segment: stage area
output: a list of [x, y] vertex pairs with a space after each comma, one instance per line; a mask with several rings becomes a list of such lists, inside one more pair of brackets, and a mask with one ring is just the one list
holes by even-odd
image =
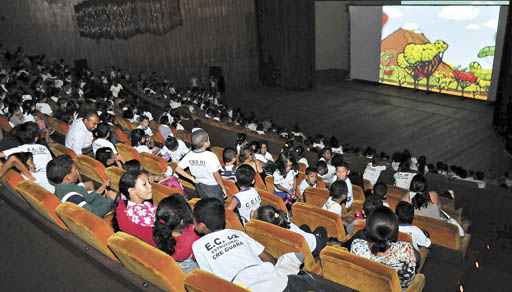
[[229, 105], [242, 108], [245, 113], [252, 108], [259, 119], [269, 118], [281, 125], [292, 128], [296, 123], [306, 135], [321, 133], [325, 135], [336, 135], [341, 142], [363, 147], [370, 146], [390, 154], [394, 151], [408, 148], [415, 156], [426, 155], [429, 162], [443, 161], [449, 164], [456, 164], [468, 169], [485, 171], [489, 176], [500, 176], [512, 166], [511, 158], [505, 153], [503, 140], [494, 132], [492, 125], [493, 108], [492, 104], [450, 96], [358, 81], [344, 81], [318, 85], [311, 91], [291, 91], [275, 88], [262, 88], [250, 91], [232, 92], [225, 99]]

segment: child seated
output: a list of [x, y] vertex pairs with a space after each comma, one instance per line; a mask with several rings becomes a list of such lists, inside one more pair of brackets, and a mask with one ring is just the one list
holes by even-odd
[[332, 184], [336, 180], [336, 176], [335, 167], [333, 172], [328, 166], [325, 161], [321, 160], [322, 161], [318, 161], [316, 167], [318, 172], [318, 176], [328, 185]]
[[150, 120], [148, 116], [144, 115], [142, 116], [141, 116], [139, 125], [137, 128], [137, 129], [141, 129], [143, 130], [145, 135], [149, 137], [150, 137], [154, 134], [149, 126]]
[[125, 172], [121, 177], [119, 183], [119, 189], [120, 193], [116, 196], [115, 201], [114, 215], [112, 219], [112, 225], [115, 232], [120, 231], [133, 235], [151, 245], [156, 246], [153, 237], [153, 228], [155, 220], [156, 207], [151, 203], [152, 195], [152, 187], [146, 174], [141, 171]]
[[162, 156], [165, 159], [169, 161], [177, 162], [181, 160], [190, 150], [183, 141], [172, 136], [168, 136], [165, 141], [165, 143], [161, 150], [159, 151], [158, 155]]
[[259, 207], [256, 213], [256, 219], [276, 225], [302, 235], [307, 243], [310, 250], [315, 258], [319, 255], [321, 250], [326, 246], [328, 240], [327, 235], [326, 229], [323, 227], [319, 227], [312, 232], [308, 226], [304, 225], [300, 227], [289, 221], [288, 217], [283, 211], [269, 205]]
[[46, 172], [35, 172], [35, 166], [33, 160], [33, 156], [31, 152], [20, 152], [18, 153], [12, 154], [2, 167], [0, 170], [0, 177], [3, 177], [10, 168], [14, 168], [20, 172], [22, 176], [26, 179], [34, 180], [35, 182], [39, 184], [43, 187], [49, 192], [54, 193], [55, 189], [54, 186], [49, 183], [46, 176]]
[[228, 147], [223, 150], [223, 159], [224, 165], [221, 166], [221, 168], [220, 173], [222, 177], [226, 179], [235, 180], [236, 161], [237, 155], [235, 149]]
[[231, 202], [227, 207], [228, 210], [237, 210], [241, 220], [243, 224], [247, 223], [252, 216], [250, 215], [257, 210], [260, 206], [261, 200], [260, 196], [256, 190], [252, 186], [254, 185], [256, 173], [253, 168], [248, 165], [241, 165], [236, 171], [236, 181], [241, 191], [235, 194]]
[[99, 161], [106, 167], [116, 166], [122, 168], [122, 164], [120, 160], [119, 161], [119, 156], [114, 153], [110, 147], [103, 147], [95, 150], [95, 159]]
[[306, 168], [305, 175], [304, 179], [300, 183], [298, 188], [299, 192], [299, 196], [300, 196], [302, 201], [304, 201], [303, 195], [305, 190], [308, 188], [315, 188], [317, 187], [317, 183], [318, 175], [316, 167], [311, 166]]
[[263, 140], [260, 144], [259, 142], [259, 149], [258, 153], [255, 154], [255, 159], [261, 161], [264, 165], [270, 162], [273, 162], [274, 160], [271, 153], [268, 150], [268, 142], [264, 141]]
[[71, 202], [90, 211], [100, 217], [105, 216], [113, 207], [113, 200], [116, 194], [113, 191], [107, 190], [108, 184], [103, 184], [96, 191], [88, 192], [84, 186], [79, 184], [80, 175], [72, 159], [66, 155], [62, 155], [55, 158], [48, 163], [46, 171], [48, 181], [55, 186], [55, 195], [63, 202]]
[[[273, 258], [265, 251], [263, 246], [243, 232], [237, 230], [225, 229], [225, 210], [222, 202], [213, 198], [206, 198], [197, 202], [193, 211], [197, 232], [203, 236], [194, 242], [192, 247], [194, 256], [200, 268], [217, 276], [256, 292], [285, 291], [288, 284], [289, 275], [297, 274], [301, 263], [297, 258], [293, 262], [293, 256], [284, 257], [289, 254], [281, 256], [276, 265], [272, 264]], [[293, 270], [286, 274], [285, 270]]]
[[352, 204], [353, 198], [353, 190], [351, 181], [349, 177], [350, 173], [350, 170], [348, 164], [344, 162], [338, 162], [336, 166], [336, 180], [340, 180], [345, 182], [347, 187], [347, 193], [346, 208], [350, 208]]
[[[210, 146], [209, 134], [204, 129], [199, 129], [192, 133], [192, 140], [193, 150], [186, 154], [178, 164], [176, 168], [176, 173], [190, 180], [195, 184], [197, 192], [201, 198], [214, 197], [221, 201], [224, 201], [225, 188], [219, 170], [221, 169], [221, 165], [216, 155], [212, 152], [207, 150]], [[191, 175], [184, 170], [189, 168], [192, 175]]]
[[153, 238], [158, 248], [168, 254], [171, 255], [185, 273], [189, 272], [198, 267], [193, 258], [192, 245], [199, 237], [194, 229], [192, 210], [183, 196], [179, 194], [174, 194], [169, 197], [165, 198], [160, 202], [156, 211], [156, 216], [153, 231]]
[[405, 201], [401, 201], [397, 206], [395, 212], [398, 218], [399, 228], [399, 232], [402, 232], [410, 234], [412, 238], [412, 244], [414, 248], [418, 251], [422, 248], [429, 248], [431, 244], [431, 240], [429, 238], [419, 227], [412, 225], [414, 217], [414, 209], [413, 205]]
[[142, 129], [133, 129], [130, 134], [131, 146], [135, 148], [139, 153], [148, 153], [152, 154], [157, 152], [159, 149], [155, 148], [151, 148], [149, 144], [149, 140], [148, 135], [147, 137]]
[[276, 169], [273, 174], [275, 189], [275, 194], [280, 197], [285, 201], [290, 202], [294, 199], [295, 195], [296, 183], [297, 167], [298, 167], [293, 158], [282, 154], [279, 160], [276, 161]]
[[342, 215], [342, 205], [346, 203], [348, 191], [347, 185], [343, 180], [339, 180], [330, 185], [329, 191], [329, 197], [321, 209], [327, 210], [336, 214], [341, 217]]
[[111, 141], [109, 140], [111, 136], [111, 128], [109, 124], [105, 123], [100, 123], [96, 128], [94, 131], [95, 139], [92, 144], [93, 154], [96, 155], [97, 150], [103, 147], [107, 147], [111, 149], [114, 154], [117, 154], [117, 151], [115, 147]]
[[387, 201], [387, 193], [388, 189], [386, 184], [382, 183], [378, 183], [374, 185], [373, 190], [371, 194], [382, 200], [384, 206], [389, 207], [389, 205]]

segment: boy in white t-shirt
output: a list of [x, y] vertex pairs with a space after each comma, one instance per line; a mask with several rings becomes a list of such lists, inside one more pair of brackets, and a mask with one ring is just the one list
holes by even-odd
[[230, 147], [228, 147], [223, 150], [223, 159], [224, 165], [221, 166], [220, 174], [224, 179], [235, 180], [236, 180], [236, 174], [235, 176], [236, 166], [237, 154], [235, 149]]
[[431, 244], [431, 240], [419, 227], [412, 225], [414, 217], [414, 209], [413, 205], [405, 201], [401, 201], [397, 206], [395, 211], [398, 218], [399, 224], [399, 231], [410, 234], [412, 238], [412, 244], [414, 248], [418, 251], [420, 251], [420, 248], [429, 248]]
[[368, 180], [371, 184], [372, 186], [376, 184], [379, 178], [382, 171], [386, 170], [386, 166], [384, 165], [378, 165], [374, 162], [370, 162], [366, 167], [363, 174], [363, 179]]
[[350, 170], [348, 164], [344, 162], [343, 162], [336, 164], [336, 180], [341, 180], [345, 182], [347, 187], [347, 196], [346, 205], [345, 203], [346, 208], [350, 208], [352, 204], [353, 198], [353, 190], [351, 181], [349, 177], [350, 173]]
[[319, 160], [317, 163], [316, 167], [318, 172], [318, 176], [328, 185], [332, 184], [336, 179], [336, 168], [331, 165], [329, 165], [323, 160]]
[[269, 152], [268, 151], [268, 142], [264, 141], [260, 143], [258, 153], [255, 153], [255, 159], [261, 161], [264, 165], [270, 162], [273, 162], [274, 160], [271, 153]]
[[346, 203], [348, 190], [347, 185], [344, 180], [339, 180], [330, 185], [329, 191], [329, 197], [323, 206], [322, 209], [329, 211], [336, 214], [341, 217], [342, 215], [342, 205]]
[[225, 211], [223, 203], [212, 198], [199, 200], [194, 207], [194, 219], [197, 233], [204, 235], [193, 243], [192, 248], [195, 258], [200, 268], [228, 281], [242, 286], [256, 292], [283, 291], [291, 284], [296, 284], [298, 279], [293, 276], [299, 272], [301, 261], [292, 253], [282, 255], [274, 266], [273, 259], [266, 251], [264, 247], [245, 233], [237, 230], [225, 229]]
[[115, 147], [111, 141], [109, 140], [111, 136], [111, 129], [109, 124], [105, 123], [100, 123], [96, 128], [94, 131], [94, 135], [96, 138], [93, 142], [92, 144], [93, 154], [96, 155], [97, 150], [101, 148], [106, 147], [110, 148], [115, 155], [117, 155], [117, 151]]
[[[178, 164], [175, 171], [178, 174], [190, 180], [195, 184], [197, 193], [202, 198], [214, 197], [221, 201], [224, 201], [225, 192], [226, 193], [222, 178], [219, 172], [221, 165], [217, 156], [213, 152], [205, 150], [210, 146], [210, 141], [208, 133], [202, 129], [198, 129], [192, 133], [192, 144], [194, 149], [184, 156]], [[188, 168], [189, 169], [192, 175], [191, 175], [184, 170]]]
[[304, 191], [308, 188], [316, 188], [317, 184], [317, 171], [315, 167], [307, 167], [305, 173], [305, 177], [301, 182], [298, 187], [299, 195], [301, 201], [304, 201]]
[[158, 155], [162, 156], [165, 159], [169, 161], [177, 162], [181, 160], [190, 150], [185, 143], [181, 140], [173, 136], [168, 136], [165, 142], [165, 144], [159, 152]]
[[242, 165], [237, 168], [235, 175], [236, 175], [236, 181], [241, 191], [235, 194], [231, 202], [227, 207], [227, 209], [232, 210], [237, 210], [241, 220], [244, 224], [248, 222], [252, 216], [250, 215], [258, 209], [261, 203], [261, 198], [257, 191], [252, 187], [254, 185], [256, 173], [254, 169], [249, 165]]

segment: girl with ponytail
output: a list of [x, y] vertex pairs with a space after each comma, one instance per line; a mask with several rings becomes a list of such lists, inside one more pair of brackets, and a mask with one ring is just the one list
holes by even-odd
[[159, 204], [156, 212], [156, 216], [153, 231], [153, 238], [158, 248], [170, 255], [174, 258], [184, 272], [189, 272], [198, 267], [193, 258], [192, 245], [199, 238], [194, 229], [192, 210], [182, 195], [178, 194], [174, 194], [162, 200]]

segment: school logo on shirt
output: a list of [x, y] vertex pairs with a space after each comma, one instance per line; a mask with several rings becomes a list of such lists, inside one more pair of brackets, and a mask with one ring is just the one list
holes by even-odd
[[190, 165], [190, 166], [203, 167], [207, 166], [206, 165], [206, 161], [202, 160], [191, 160], [189, 161]]
[[205, 249], [212, 255], [212, 259], [215, 260], [229, 251], [234, 249], [245, 244], [241, 240], [240, 242], [239, 236], [235, 234], [231, 234], [224, 238], [220, 238], [218, 237], [204, 244]]

